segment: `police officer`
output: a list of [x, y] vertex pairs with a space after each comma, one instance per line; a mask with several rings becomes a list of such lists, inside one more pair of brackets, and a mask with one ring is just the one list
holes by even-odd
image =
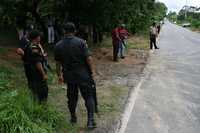
[[45, 69], [43, 64], [44, 58], [43, 56], [41, 47], [39, 46], [40, 44], [41, 39], [40, 34], [39, 32], [35, 30], [36, 31], [31, 31], [29, 35], [29, 42], [28, 39], [24, 46], [24, 48], [18, 49], [19, 54], [21, 51], [21, 54], [23, 58], [26, 76], [28, 80], [28, 82], [29, 88], [30, 88], [35, 99], [36, 99], [40, 102], [38, 103], [46, 102], [47, 100], [48, 94], [47, 77], [47, 73]]
[[[94, 121], [95, 101], [94, 99], [95, 87], [93, 80], [95, 73], [92, 58], [90, 52], [89, 52], [85, 41], [79, 38], [74, 36], [75, 32], [75, 25], [72, 23], [68, 23], [64, 26], [65, 32], [65, 38], [59, 42], [57, 44], [55, 48], [55, 59], [57, 63], [57, 73], [60, 81], [65, 80], [63, 81], [67, 84], [68, 90], [67, 88], [68, 106], [69, 110], [71, 114], [71, 123], [76, 123], [77, 121], [76, 113], [76, 109], [78, 98], [78, 87], [85, 101], [85, 105], [87, 109], [88, 118], [87, 127], [90, 129], [97, 127]], [[90, 73], [91, 71], [92, 75]]]
[[31, 76], [29, 72], [31, 67], [30, 68], [30, 64], [27, 62], [27, 58], [26, 57], [28, 56], [25, 56], [25, 50], [29, 45], [30, 44], [29, 41], [28, 37], [28, 33], [26, 33], [19, 42], [19, 45], [16, 51], [17, 53], [21, 58], [23, 62], [24, 69], [26, 78], [27, 78], [29, 89], [31, 84], [30, 81], [31, 83]]

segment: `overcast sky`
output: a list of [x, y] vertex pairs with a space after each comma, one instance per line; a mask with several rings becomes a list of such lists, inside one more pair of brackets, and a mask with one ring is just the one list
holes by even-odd
[[169, 11], [174, 11], [178, 12], [184, 5], [186, 5], [187, 2], [187, 5], [192, 6], [196, 6], [200, 7], [200, 0], [159, 0], [157, 1], [164, 2], [168, 8]]

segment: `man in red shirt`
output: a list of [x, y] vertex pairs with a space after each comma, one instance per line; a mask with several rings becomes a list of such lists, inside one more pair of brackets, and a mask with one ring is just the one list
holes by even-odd
[[116, 27], [118, 28], [113, 29], [112, 32], [112, 36], [113, 50], [113, 59], [114, 61], [118, 61], [118, 57], [119, 47], [119, 43], [121, 40], [119, 34], [119, 29], [121, 28]]

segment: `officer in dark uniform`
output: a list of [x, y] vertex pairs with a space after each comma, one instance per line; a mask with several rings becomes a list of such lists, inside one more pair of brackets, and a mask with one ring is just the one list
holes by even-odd
[[96, 90], [93, 78], [95, 74], [94, 67], [92, 63], [92, 58], [90, 52], [89, 52], [85, 41], [79, 38], [74, 36], [75, 30], [75, 25], [72, 23], [68, 23], [64, 26], [65, 32], [65, 38], [59, 42], [57, 44], [55, 48], [55, 59], [57, 62], [57, 72], [60, 81], [65, 80], [63, 81], [67, 84], [68, 90], [67, 88], [68, 106], [69, 110], [71, 114], [71, 123], [76, 123], [77, 121], [76, 113], [76, 109], [78, 98], [78, 87], [85, 101], [85, 105], [87, 109], [88, 117], [87, 127], [90, 129], [97, 127], [94, 121], [94, 117], [95, 105], [94, 94]]
[[31, 31], [29, 35], [29, 40], [31, 41], [27, 41], [26, 44], [22, 50], [23, 50], [23, 56], [22, 56], [24, 63], [25, 73], [28, 80], [28, 85], [32, 92], [35, 99], [36, 99], [40, 102], [38, 103], [46, 102], [47, 100], [48, 94], [47, 77], [47, 73], [43, 64], [44, 64], [44, 58], [43, 56], [41, 47], [39, 45], [41, 40], [40, 33], [37, 31]]
[[27, 78], [29, 88], [30, 88], [31, 76], [29, 72], [30, 70], [31, 72], [31, 68], [30, 65], [27, 61], [26, 55], [25, 57], [24, 54], [25, 50], [28, 46], [29, 48], [30, 41], [29, 43], [28, 34], [24, 34], [24, 35], [20, 41], [19, 40], [19, 45], [16, 51], [17, 53], [21, 58], [23, 62], [24, 69], [26, 78]]

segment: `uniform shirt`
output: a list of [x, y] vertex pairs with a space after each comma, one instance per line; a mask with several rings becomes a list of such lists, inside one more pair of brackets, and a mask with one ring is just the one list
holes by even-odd
[[91, 55], [88, 49], [85, 41], [77, 37], [73, 36], [69, 36], [59, 42], [57, 44], [55, 48], [55, 60], [61, 63], [63, 70], [62, 69], [64, 76], [63, 74], [65, 82], [70, 83], [78, 83], [90, 80], [90, 73], [89, 68], [86, 61], [89, 56]]
[[[26, 50], [26, 46], [27, 48], [29, 44], [29, 40], [25, 37], [23, 37], [19, 42], [19, 46], [18, 47], [22, 49], [24, 52]], [[22, 59], [25, 63], [26, 61], [26, 57], [24, 56], [23, 55]]]
[[32, 53], [31, 51], [31, 55], [30, 59], [31, 63], [35, 64], [40, 63], [43, 61], [43, 56], [42, 51], [39, 45], [30, 44], [32, 45], [30, 46]]
[[43, 58], [40, 47], [38, 45], [32, 44], [30, 43], [28, 47], [26, 47], [25, 52], [26, 61], [29, 66], [30, 66], [29, 73], [31, 77], [31, 80], [34, 81], [41, 81], [43, 78], [43, 76], [39, 70], [37, 69], [36, 64], [39, 63], [43, 64]]
[[112, 39], [114, 44], [118, 43], [118, 42], [120, 39], [119, 32], [119, 28], [115, 28], [112, 32]]

